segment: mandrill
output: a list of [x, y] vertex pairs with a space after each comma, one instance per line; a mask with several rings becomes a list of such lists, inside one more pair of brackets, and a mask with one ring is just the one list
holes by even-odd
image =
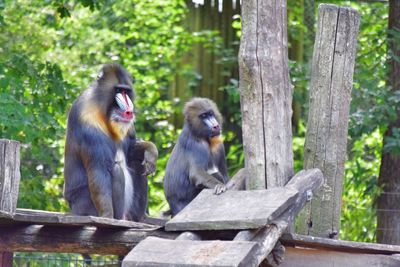
[[146, 176], [150, 173], [155, 171], [155, 164], [158, 154], [157, 148], [150, 142], [136, 140], [134, 126], [135, 115], [133, 102], [134, 96], [131, 77], [125, 69], [117, 64], [108, 64], [103, 67], [97, 79], [76, 100], [73, 104], [68, 117], [67, 133], [65, 146], [64, 189], [64, 195], [73, 213], [79, 215], [89, 215], [120, 219], [139, 221], [144, 219], [147, 206], [148, 185]]
[[229, 179], [227, 171], [224, 146], [222, 141], [221, 132], [222, 118], [214, 102], [206, 98], [193, 98], [191, 101], [187, 102], [184, 108], [184, 113], [185, 119], [183, 129], [168, 161], [164, 181], [164, 188], [167, 200], [170, 206], [172, 216], [174, 216], [180, 211], [199, 194], [202, 189], [207, 188], [214, 189], [214, 194], [220, 194], [227, 189], [226, 185]]

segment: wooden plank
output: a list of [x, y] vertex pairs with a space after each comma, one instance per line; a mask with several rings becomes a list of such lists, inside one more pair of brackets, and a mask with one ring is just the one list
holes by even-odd
[[396, 267], [400, 266], [400, 255], [395, 255], [391, 256], [385, 255], [378, 255], [350, 253], [333, 251], [319, 250], [304, 248], [294, 248], [288, 247], [286, 251], [285, 259], [279, 267], [290, 267], [294, 266], [299, 267], [312, 267], [331, 266], [366, 267], [364, 266], [373, 267]]
[[168, 231], [212, 230], [247, 229], [254, 229], [264, 226], [277, 217], [293, 203], [299, 192], [295, 189], [273, 188], [266, 190], [240, 191], [228, 191], [220, 195], [215, 195], [212, 190], [207, 189], [202, 191], [195, 199], [178, 214], [167, 223], [164, 228]]
[[19, 188], [20, 176], [20, 146], [19, 142], [4, 139], [0, 139], [0, 210], [11, 213], [15, 211], [17, 204]]
[[284, 250], [281, 246], [276, 247], [277, 241], [291, 222], [293, 222], [295, 217], [312, 195], [312, 192], [319, 188], [323, 182], [323, 177], [322, 172], [318, 169], [312, 169], [310, 170], [302, 170], [293, 177], [285, 187], [286, 189], [290, 188], [299, 192], [294, 203], [279, 216], [280, 217], [273, 221], [269, 225], [259, 229], [250, 231], [250, 230], [239, 232], [234, 239], [238, 241], [250, 240], [258, 243], [259, 245], [252, 256], [253, 260], [258, 264], [261, 264], [267, 257], [272, 250], [274, 250], [274, 255], [273, 259], [276, 260], [276, 256], [283, 256]]
[[6, 213], [0, 213], [0, 224], [36, 224], [40, 225], [77, 226], [95, 226], [101, 228], [126, 228], [147, 229], [154, 230], [162, 226], [137, 222], [113, 219], [93, 216], [80, 216], [69, 214], [62, 213], [58, 212], [53, 212], [38, 210], [21, 209], [17, 209], [15, 213], [11, 216]]
[[3, 267], [12, 267], [13, 259], [13, 253], [11, 252], [4, 252], [0, 251], [0, 266]]
[[12, 220], [13, 216], [13, 214], [9, 212], [3, 211], [0, 210], [0, 222], [1, 224], [1, 220], [4, 219], [8, 220]]
[[326, 238], [314, 237], [302, 235], [292, 234], [284, 234], [280, 239], [283, 245], [288, 246], [298, 246], [310, 248], [329, 250], [348, 252], [354, 253], [375, 254], [384, 254], [388, 255], [395, 254], [400, 254], [400, 246], [396, 245], [391, 245], [372, 243], [359, 242], [355, 242], [343, 240], [338, 240]]
[[0, 226], [0, 251], [40, 252], [71, 253], [101, 254], [104, 255], [125, 255], [137, 244], [149, 236], [155, 236], [167, 239], [174, 239], [180, 234], [173, 232], [166, 232], [161, 230], [139, 229], [115, 228], [99, 228], [88, 226], [83, 227], [71, 226], [55, 226], [31, 225], [27, 226], [21, 225], [10, 225], [8, 226]]
[[122, 265], [123, 267], [138, 266], [182, 267], [185, 266], [215, 266], [213, 267], [222, 266], [226, 267], [233, 266], [241, 266], [246, 267], [257, 266], [250, 262], [248, 256], [256, 247], [258, 243], [252, 242], [228, 241], [202, 241], [180, 240], [169, 240], [153, 237], [148, 237], [137, 245], [124, 259]]
[[314, 50], [311, 75], [309, 112], [304, 150], [304, 169], [318, 168], [323, 172], [325, 179], [324, 184], [311, 202], [300, 215], [298, 221], [299, 233], [315, 236], [337, 238], [340, 225], [340, 216], [344, 169], [344, 165], [346, 158], [346, 151], [348, 128], [348, 119], [351, 95], [358, 29], [360, 17], [356, 10], [349, 8], [325, 4], [321, 4], [319, 10], [318, 27]]

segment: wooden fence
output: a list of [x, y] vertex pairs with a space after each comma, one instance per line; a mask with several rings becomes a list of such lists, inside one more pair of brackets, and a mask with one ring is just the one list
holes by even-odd
[[[221, 104], [225, 98], [224, 92], [220, 88], [228, 84], [231, 78], [238, 79], [238, 73], [237, 64], [228, 65], [222, 64], [223, 56], [220, 54], [223, 49], [231, 49], [234, 56], [236, 57], [239, 44], [236, 36], [236, 32], [232, 27], [234, 16], [240, 14], [240, 5], [239, 1], [225, 0], [204, 0], [204, 4], [197, 4], [191, 0], [187, 0], [188, 13], [185, 25], [190, 32], [196, 33], [207, 30], [218, 31], [222, 40], [222, 45], [219, 51], [213, 51], [208, 47], [203, 44], [196, 44], [186, 56], [180, 61], [178, 69], [183, 70], [175, 75], [175, 79], [171, 85], [169, 97], [172, 99], [177, 97], [184, 101], [193, 96], [201, 96], [211, 98], [219, 104]], [[195, 73], [191, 75], [184, 71], [186, 65], [191, 64]]]

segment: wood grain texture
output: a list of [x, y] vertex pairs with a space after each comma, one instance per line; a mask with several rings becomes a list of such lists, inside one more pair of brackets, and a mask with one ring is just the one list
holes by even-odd
[[239, 191], [227, 191], [220, 195], [215, 195], [212, 190], [204, 190], [187, 206], [178, 214], [167, 223], [164, 228], [168, 231], [181, 231], [204, 230], [255, 229], [266, 225], [277, 217], [291, 205], [293, 204], [298, 193], [295, 189], [273, 188], [265, 190]]
[[149, 236], [155, 236], [167, 239], [175, 239], [178, 235], [178, 233], [169, 232], [167, 233], [161, 230], [139, 229], [113, 228], [99, 228], [87, 226], [86, 227], [68, 226], [53, 226], [31, 225], [26, 226], [22, 225], [12, 225], [8, 226], [0, 226], [0, 251], [40, 252], [73, 253], [101, 254], [110, 255], [125, 255], [137, 244]]
[[11, 213], [15, 211], [17, 204], [19, 190], [20, 174], [20, 146], [19, 142], [4, 139], [0, 139], [0, 210]]
[[305, 170], [301, 171], [294, 176], [284, 188], [290, 190], [295, 190], [299, 192], [294, 203], [276, 219], [266, 226], [256, 230], [248, 231], [242, 231], [233, 239], [236, 241], [244, 241], [244, 240], [257, 242], [259, 245], [253, 254], [251, 260], [257, 266], [264, 261], [274, 248], [278, 240], [287, 228], [289, 224], [293, 222], [295, 217], [306, 203], [309, 198], [310, 192], [314, 192], [323, 184], [323, 177], [322, 172], [318, 169], [313, 169], [309, 170]]
[[352, 253], [373, 254], [380, 254], [385, 255], [400, 254], [400, 246], [396, 245], [388, 245], [373, 243], [357, 242], [342, 240], [338, 240], [326, 238], [315, 237], [303, 235], [285, 233], [279, 240], [286, 246], [295, 246], [327, 250], [339, 251]]
[[1, 252], [0, 250], [0, 266], [3, 267], [12, 267], [13, 263], [13, 253], [11, 252]]
[[292, 88], [289, 79], [287, 43], [286, 0], [280, 0], [248, 0], [242, 2], [242, 35], [238, 59], [240, 80], [239, 84], [241, 101], [243, 140], [245, 159], [245, 167], [248, 172], [248, 178], [246, 182], [247, 189], [261, 189], [284, 185], [293, 175], [293, 161], [291, 120]]
[[324, 237], [336, 237], [339, 230], [340, 211], [347, 140], [349, 108], [350, 103], [354, 65], [355, 61], [357, 37], [360, 18], [359, 14], [353, 9], [331, 5], [321, 4], [319, 8], [318, 26], [312, 65], [310, 96], [310, 103], [304, 152], [304, 169], [318, 168], [323, 172], [325, 179], [323, 186], [299, 217], [298, 233]]
[[92, 216], [81, 216], [56, 212], [43, 211], [39, 210], [17, 209], [15, 213], [11, 215], [6, 213], [0, 213], [0, 225], [21, 224], [56, 225], [54, 226], [95, 226], [101, 228], [124, 228], [147, 229], [154, 230], [160, 228], [160, 226], [137, 222]]
[[318, 250], [306, 248], [297, 248], [287, 247], [285, 258], [280, 267], [290, 267], [294, 266], [299, 267], [311, 267], [332, 266], [355, 267], [366, 267], [364, 266], [373, 267], [396, 267], [400, 266], [400, 255], [378, 255], [350, 253], [333, 251]]
[[248, 267], [257, 266], [249, 262], [249, 257], [258, 244], [254, 242], [232, 241], [221, 241], [217, 240], [213, 241], [170, 240], [153, 237], [149, 237], [136, 246], [123, 260], [122, 267], [141, 266], [179, 267], [212, 266], [216, 267], [221, 266], [227, 267], [232, 266], [232, 267], [239, 266]]

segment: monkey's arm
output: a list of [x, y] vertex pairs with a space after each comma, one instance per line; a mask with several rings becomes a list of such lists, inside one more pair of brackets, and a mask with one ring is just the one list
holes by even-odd
[[218, 150], [217, 159], [217, 165], [219, 172], [221, 175], [225, 184], [229, 181], [229, 177], [227, 169], [227, 165], [226, 161], [224, 145], [223, 146], [222, 142]]
[[104, 217], [113, 218], [114, 214], [112, 198], [112, 174], [114, 162], [114, 153], [112, 149], [112, 145], [108, 139], [104, 135], [89, 127], [81, 129], [82, 130], [76, 133], [79, 134], [79, 138], [80, 156], [87, 175], [89, 189], [91, 198], [99, 216]]
[[220, 194], [227, 190], [226, 185], [213, 176], [207, 173], [207, 171], [203, 168], [195, 164], [191, 164], [189, 171], [189, 179], [193, 185], [194, 185], [199, 188], [207, 188], [214, 189], [214, 193], [216, 194]]
[[128, 162], [135, 161], [140, 161], [144, 168], [144, 173], [142, 174], [146, 176], [155, 172], [156, 170], [156, 163], [158, 156], [158, 151], [156, 146], [151, 142], [149, 141], [137, 140], [130, 144], [128, 152]]

